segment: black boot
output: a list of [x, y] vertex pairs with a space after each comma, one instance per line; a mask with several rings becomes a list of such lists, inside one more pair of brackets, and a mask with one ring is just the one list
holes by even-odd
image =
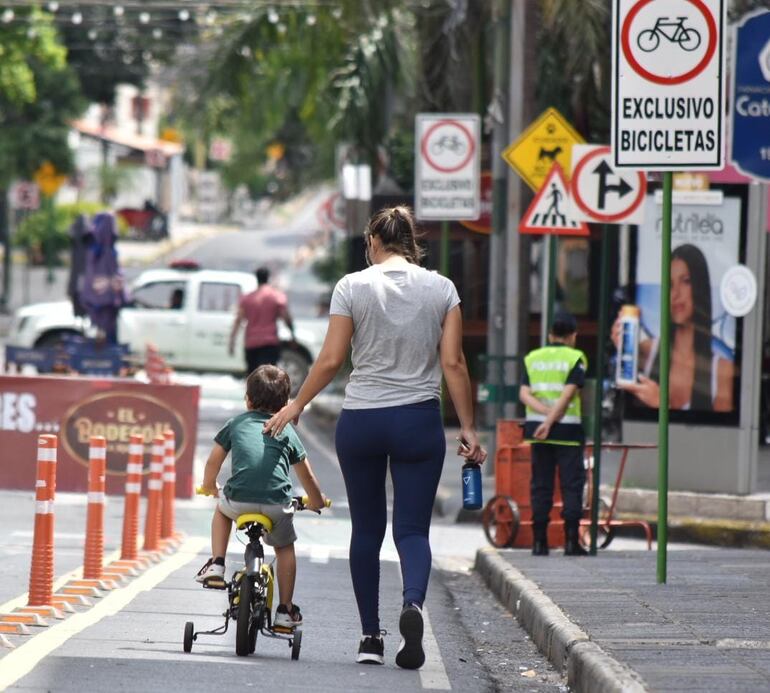
[[549, 554], [549, 550], [547, 538], [547, 524], [535, 524], [533, 527], [533, 542], [532, 555], [539, 556], [546, 556]]
[[565, 525], [565, 543], [564, 556], [588, 556], [589, 552], [584, 549], [580, 543], [579, 538], [579, 526], [576, 524]]

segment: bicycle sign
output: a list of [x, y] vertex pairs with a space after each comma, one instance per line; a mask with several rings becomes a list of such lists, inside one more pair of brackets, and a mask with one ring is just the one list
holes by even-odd
[[724, 91], [725, 53], [723, 45], [727, 0], [614, 0], [613, 33], [613, 75], [612, 144], [616, 166], [656, 170], [677, 170], [719, 168], [723, 166], [724, 138]]
[[416, 121], [416, 134], [415, 207], [417, 218], [427, 220], [478, 219], [480, 212], [480, 118], [475, 114], [418, 114]]

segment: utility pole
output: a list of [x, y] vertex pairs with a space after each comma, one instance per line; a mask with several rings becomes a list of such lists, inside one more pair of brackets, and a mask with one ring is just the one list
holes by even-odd
[[[500, 155], [509, 143], [508, 112], [509, 51], [510, 33], [510, 14], [511, 0], [496, 0], [494, 7], [495, 39], [493, 96], [488, 115], [492, 123], [492, 148], [491, 152], [493, 196], [492, 230], [489, 246], [489, 270], [487, 332], [487, 356], [494, 357], [487, 360], [486, 382], [497, 384], [496, 397], [503, 397], [502, 364], [494, 359], [505, 355], [506, 300], [506, 266], [506, 241], [508, 174], [508, 167]], [[492, 402], [489, 406], [488, 419], [499, 412], [499, 407]], [[490, 453], [494, 453], [493, 446], [489, 445]]]
[[[517, 175], [508, 176], [505, 267], [505, 301], [507, 308], [505, 317], [504, 346], [506, 354], [524, 356], [528, 349], [530, 291], [529, 282], [530, 241], [518, 232], [519, 222], [526, 208], [527, 193], [521, 180]], [[535, 21], [536, 6], [528, 0], [511, 0], [507, 3], [513, 11], [510, 18], [509, 97], [508, 119], [505, 146], [519, 136], [532, 117], [534, 101], [533, 76], [535, 72], [534, 37], [536, 32]], [[518, 380], [519, 371], [517, 367], [516, 374]]]

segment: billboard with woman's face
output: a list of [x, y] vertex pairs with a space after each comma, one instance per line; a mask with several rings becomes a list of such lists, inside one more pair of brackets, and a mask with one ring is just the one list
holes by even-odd
[[[675, 420], [724, 423], [738, 421], [737, 382], [740, 352], [736, 319], [727, 313], [720, 299], [720, 283], [726, 271], [741, 261], [741, 245], [745, 200], [742, 195], [714, 191], [708, 197], [686, 204], [674, 204], [672, 220], [672, 246], [670, 306], [671, 322], [669, 385], [670, 408]], [[635, 284], [635, 301], [640, 310], [639, 377], [638, 384], [628, 387], [631, 416], [656, 409], [659, 405], [660, 359], [660, 294], [662, 207], [660, 192], [646, 197], [645, 223], [639, 226], [636, 241]]]

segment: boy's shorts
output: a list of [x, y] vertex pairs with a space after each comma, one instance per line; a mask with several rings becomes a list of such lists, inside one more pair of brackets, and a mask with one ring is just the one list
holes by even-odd
[[297, 539], [293, 524], [293, 517], [295, 510], [293, 504], [289, 503], [285, 505], [274, 504], [247, 503], [230, 500], [223, 493], [218, 502], [218, 508], [221, 513], [235, 522], [239, 515], [250, 513], [260, 513], [271, 519], [273, 523], [273, 528], [271, 532], [264, 535], [264, 542], [268, 545], [280, 548], [293, 544]]

